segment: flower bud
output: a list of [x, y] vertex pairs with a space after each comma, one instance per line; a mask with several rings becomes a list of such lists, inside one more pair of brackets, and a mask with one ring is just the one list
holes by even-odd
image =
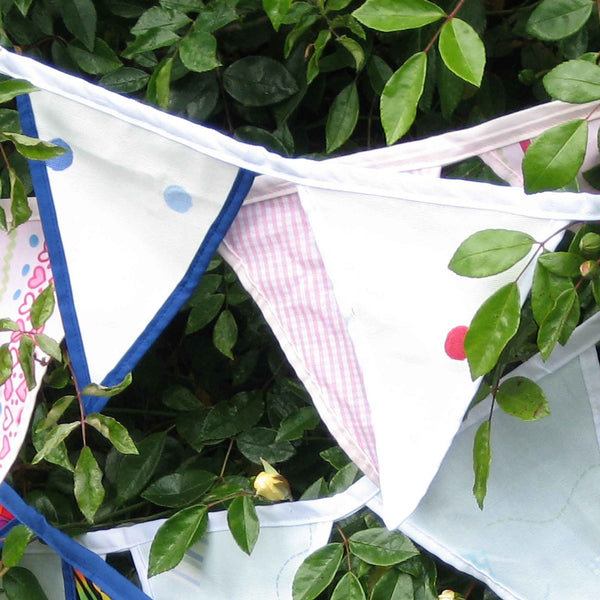
[[582, 263], [579, 269], [582, 276], [586, 279], [594, 279], [600, 276], [600, 265], [595, 260], [589, 260]]
[[258, 495], [267, 500], [272, 501], [276, 501], [291, 500], [291, 492], [289, 484], [285, 477], [279, 474], [268, 473], [263, 471], [257, 475], [254, 481], [254, 487]]
[[456, 599], [456, 595], [454, 591], [450, 590], [445, 590], [439, 595], [438, 600], [454, 600]]
[[579, 250], [585, 257], [590, 258], [597, 258], [600, 254], [600, 235], [596, 233], [592, 232], [587, 232], [581, 239], [579, 243]]

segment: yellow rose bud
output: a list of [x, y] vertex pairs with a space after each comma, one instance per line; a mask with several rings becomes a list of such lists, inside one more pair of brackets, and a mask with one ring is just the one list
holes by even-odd
[[454, 600], [456, 599], [456, 595], [454, 591], [450, 590], [445, 590], [439, 595], [438, 600]]
[[283, 475], [268, 473], [263, 471], [257, 475], [254, 481], [254, 487], [258, 495], [267, 500], [272, 501], [276, 501], [291, 500], [291, 492], [289, 484]]

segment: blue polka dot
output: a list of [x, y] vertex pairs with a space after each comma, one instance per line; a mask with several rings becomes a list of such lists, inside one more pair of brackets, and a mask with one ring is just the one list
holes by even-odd
[[182, 186], [172, 185], [165, 189], [164, 196], [165, 201], [171, 209], [179, 213], [186, 213], [192, 206], [192, 200], [191, 196]]
[[37, 247], [40, 241], [38, 236], [36, 235], [31, 235], [31, 237], [29, 239], [29, 243], [31, 247]]
[[13, 298], [13, 300], [17, 300], [20, 296], [21, 294], [21, 290], [19, 289], [14, 293]]
[[30, 270], [30, 265], [27, 264], [23, 267], [22, 271], [22, 275], [24, 276], [28, 274]]
[[57, 157], [47, 160], [46, 163], [48, 167], [56, 171], [61, 171], [66, 169], [72, 164], [73, 160], [73, 152], [70, 146], [63, 140], [59, 138], [56, 138], [51, 140], [52, 143], [64, 148], [68, 151]]

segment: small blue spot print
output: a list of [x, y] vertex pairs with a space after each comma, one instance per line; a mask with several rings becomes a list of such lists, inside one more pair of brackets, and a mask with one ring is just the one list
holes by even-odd
[[68, 151], [57, 157], [47, 160], [46, 163], [48, 167], [56, 171], [61, 171], [66, 169], [71, 166], [73, 159], [73, 152], [71, 148], [65, 141], [60, 138], [51, 139], [51, 143], [55, 144], [64, 148]]
[[38, 246], [40, 241], [38, 236], [36, 235], [31, 235], [30, 239], [29, 237], [29, 242], [30, 246], [35, 248], [36, 247]]
[[22, 271], [22, 275], [24, 276], [28, 274], [30, 270], [30, 265], [27, 264], [23, 267]]
[[20, 296], [21, 294], [21, 290], [19, 289], [14, 293], [13, 298], [13, 300], [17, 300]]
[[169, 208], [179, 213], [186, 213], [192, 206], [192, 197], [185, 189], [177, 185], [171, 185], [166, 188], [164, 192], [164, 198]]

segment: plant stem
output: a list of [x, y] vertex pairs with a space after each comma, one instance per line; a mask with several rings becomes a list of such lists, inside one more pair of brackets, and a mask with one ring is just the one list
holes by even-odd
[[459, 0], [459, 1], [453, 11], [446, 16], [444, 23], [435, 33], [430, 41], [425, 48], [423, 52], [426, 54], [429, 52], [438, 38], [445, 24], [453, 19], [462, 7], [466, 0]]

